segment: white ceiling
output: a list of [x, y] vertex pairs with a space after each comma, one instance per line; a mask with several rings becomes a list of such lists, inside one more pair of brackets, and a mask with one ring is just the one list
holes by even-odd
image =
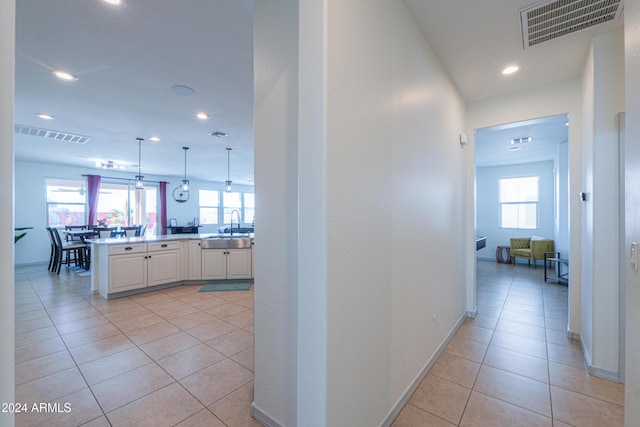
[[[188, 146], [188, 178], [223, 182], [227, 175], [226, 147], [231, 147], [231, 179], [237, 183], [253, 184], [253, 0], [199, 0], [179, 1], [129, 0], [125, 8], [114, 8], [100, 0], [17, 0], [15, 120], [18, 124], [88, 136], [92, 139], [84, 145], [49, 140], [32, 136], [16, 135], [16, 159], [74, 165], [93, 170], [97, 160], [122, 162], [133, 175], [137, 174], [138, 154], [136, 137], [146, 138], [142, 148], [142, 174], [182, 177], [184, 170], [184, 153], [181, 147]], [[520, 30], [519, 10], [535, 1], [527, 0], [446, 0], [404, 0], [465, 100], [469, 103], [580, 76], [590, 40], [595, 35], [622, 27], [621, 20], [524, 50]], [[52, 77], [51, 69], [66, 69], [79, 77], [77, 82], [64, 82]], [[169, 90], [174, 85], [185, 85], [195, 89], [196, 95], [188, 97], [175, 94]], [[516, 63], [521, 71], [508, 77], [500, 75], [501, 68]], [[227, 138], [214, 138], [208, 134], [216, 129], [228, 133]], [[194, 115], [200, 111], [208, 112], [210, 120], [198, 121]], [[47, 121], [37, 118], [36, 113], [50, 113], [56, 120]], [[488, 140], [494, 133], [505, 139], [501, 132], [481, 132]], [[148, 141], [153, 134], [161, 137], [160, 143]], [[540, 132], [538, 122], [532, 131]]]

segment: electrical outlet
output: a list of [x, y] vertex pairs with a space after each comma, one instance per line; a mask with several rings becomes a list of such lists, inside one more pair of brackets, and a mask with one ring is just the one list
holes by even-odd
[[435, 330], [437, 322], [437, 315], [434, 314], [432, 317], [432, 330]]

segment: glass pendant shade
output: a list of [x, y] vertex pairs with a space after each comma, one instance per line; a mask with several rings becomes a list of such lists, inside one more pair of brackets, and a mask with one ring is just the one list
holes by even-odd
[[140, 190], [144, 188], [143, 176], [141, 174], [141, 144], [144, 139], [140, 138], [135, 138], [138, 142], [139, 153], [138, 170], [138, 175], [136, 175], [135, 185], [135, 189], [136, 189]]
[[228, 174], [227, 179], [225, 182], [226, 189], [225, 190], [226, 192], [230, 192], [232, 191], [232, 187], [231, 186], [232, 182], [230, 179], [230, 151], [233, 149], [229, 148], [226, 148], [228, 156]]
[[181, 147], [184, 151], [184, 178], [182, 181], [182, 191], [187, 192], [189, 191], [189, 181], [187, 178], [187, 150], [189, 150], [189, 147]]

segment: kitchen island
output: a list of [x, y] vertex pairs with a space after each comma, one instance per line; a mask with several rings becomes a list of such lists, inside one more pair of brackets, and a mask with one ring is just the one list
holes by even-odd
[[99, 239], [87, 240], [91, 245], [91, 289], [93, 293], [99, 293], [103, 298], [108, 299], [186, 284], [195, 284], [216, 283], [216, 281], [253, 278], [253, 234], [240, 235], [218, 234], [177, 234], [173, 235]]

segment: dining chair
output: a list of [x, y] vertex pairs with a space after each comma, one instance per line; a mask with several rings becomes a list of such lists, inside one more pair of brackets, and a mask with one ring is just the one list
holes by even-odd
[[131, 237], [138, 236], [140, 228], [137, 226], [129, 226], [127, 227], [123, 227], [122, 230], [124, 231], [125, 235], [125, 237]]
[[109, 228], [99, 227], [95, 227], [94, 230], [98, 235], [99, 238], [109, 238], [114, 236], [113, 233], [115, 229]]
[[[66, 225], [65, 227], [65, 231], [82, 230], [86, 230], [88, 226], [84, 225]], [[67, 234], [66, 234], [66, 241], [81, 241], [83, 240], [79, 237], [74, 236]]]
[[54, 271], [58, 274], [60, 273], [61, 265], [65, 263], [69, 269], [72, 261], [78, 266], [86, 267], [85, 260], [87, 259], [88, 253], [88, 247], [86, 243], [82, 242], [63, 242], [58, 229], [52, 227], [51, 230], [56, 246], [56, 258]]
[[51, 227], [46, 227], [47, 233], [49, 237], [51, 248], [50, 253], [50, 257], [48, 266], [48, 270], [50, 271], [54, 271], [56, 264], [55, 265], [56, 258], [57, 248], [55, 239], [53, 235], [53, 232]]

